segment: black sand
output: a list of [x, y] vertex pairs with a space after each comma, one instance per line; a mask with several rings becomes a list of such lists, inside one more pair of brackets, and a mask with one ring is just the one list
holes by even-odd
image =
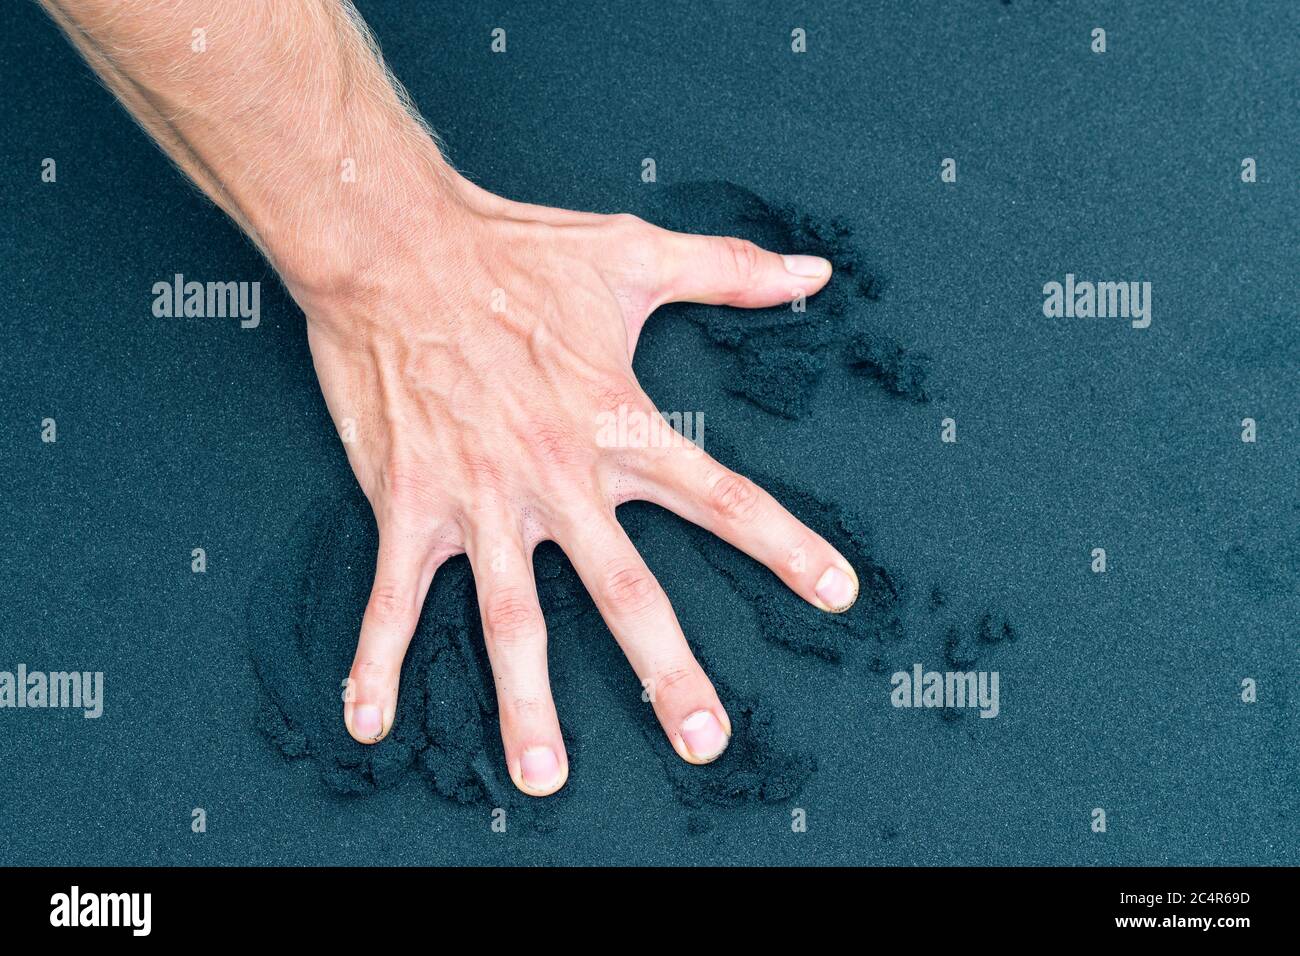
[[[557, 702], [574, 766], [563, 797], [539, 802], [517, 797], [504, 774], [466, 565], [455, 561], [438, 577], [407, 665], [398, 729], [381, 746], [363, 751], [338, 723], [341, 686], [372, 567], [373, 533], [314, 383], [299, 314], [250, 245], [166, 165], [32, 4], [8, 7], [1, 39], [5, 307], [0, 349], [6, 517], [0, 559], [0, 666], [105, 671], [105, 714], [0, 709], [0, 863], [1298, 863], [1295, 623], [1299, 609], [1296, 234], [1294, 4], [1077, 5], [970, 1], [928, 15], [912, 5], [830, 3], [793, 14], [774, 4], [563, 7], [535, 13], [489, 4], [360, 3], [397, 72], [473, 179], [512, 198], [604, 211], [629, 210], [680, 229], [729, 232], [832, 257], [838, 276], [804, 315], [669, 307], [646, 328], [636, 369], [662, 409], [704, 411], [706, 448], [757, 478], [855, 558], [866, 593], [846, 619], [824, 619], [731, 549], [647, 504], [620, 509], [729, 706], [738, 733], [725, 759], [704, 770], [677, 763], [639, 696], [637, 683], [554, 547], [539, 551]], [[1043, 318], [1041, 285], [1066, 273], [1153, 281], [1153, 326]], [[913, 665], [999, 670], [1000, 716], [890, 707], [890, 674]], [[150, 316], [150, 285], [177, 272], [203, 279], [263, 281], [262, 325]], [[1101, 21], [1112, 49], [1092, 55], [1086, 36]], [[495, 25], [511, 38], [504, 59], [486, 52]], [[1259, 183], [1239, 182], [1240, 157], [1259, 158]], [[958, 183], [939, 183], [941, 157], [958, 157]], [[789, 30], [808, 28], [809, 53], [790, 54]], [[43, 157], [59, 159], [58, 184], [38, 180]], [[1089, 572], [1090, 551], [1107, 548], [1107, 574]], [[58, 443], [39, 442], [44, 417], [58, 419]], [[657, 158], [658, 183], [639, 181], [643, 157]], [[1239, 441], [1245, 416], [1260, 423], [1257, 444]], [[209, 571], [190, 573], [193, 547], [207, 549]], [[960, 441], [940, 443], [940, 421], [952, 417]], [[1241, 702], [1242, 679], [1258, 681], [1258, 702]], [[1095, 807], [1107, 810], [1107, 833], [1089, 829]], [[190, 830], [196, 807], [207, 810], [207, 833]]]

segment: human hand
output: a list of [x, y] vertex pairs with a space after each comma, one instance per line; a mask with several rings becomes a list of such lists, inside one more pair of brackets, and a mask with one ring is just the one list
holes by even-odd
[[532, 551], [542, 541], [553, 540], [565, 551], [640, 679], [675, 750], [686, 761], [706, 764], [725, 749], [731, 725], [712, 685], [690, 652], [668, 598], [614, 517], [616, 506], [631, 499], [650, 500], [709, 530], [771, 568], [791, 589], [825, 611], [843, 611], [856, 598], [857, 578], [843, 557], [756, 485], [716, 462], [688, 440], [603, 442], [600, 428], [619, 412], [663, 422], [634, 376], [631, 359], [645, 319], [661, 304], [678, 300], [762, 308], [818, 291], [831, 275], [823, 258], [777, 255], [737, 239], [673, 234], [632, 217], [579, 213], [509, 202], [451, 173], [428, 188], [438, 198], [435, 220], [416, 211], [408, 229], [386, 228], [385, 255], [370, 259], [364, 273], [300, 283], [294, 290], [308, 317], [309, 341], [320, 382], [355, 473], [374, 510], [380, 537], [374, 586], [362, 623], [343, 716], [353, 737], [368, 744], [383, 738], [394, 720], [401, 665], [435, 572], [449, 557], [465, 552], [471, 561], [497, 693], [506, 760], [513, 780], [526, 793], [544, 796], [562, 787], [567, 776], [567, 758], [547, 675], [546, 632], [532, 573]]
[[739, 240], [672, 234], [630, 217], [567, 212], [506, 201], [481, 190], [451, 170], [350, 5], [337, 0], [219, 4], [209, 0], [41, 0], [87, 61], [161, 147], [265, 252], [306, 314], [314, 366], [354, 471], [375, 512], [380, 540], [374, 588], [362, 623], [343, 716], [352, 735], [365, 743], [382, 739], [394, 718], [401, 664], [435, 571], [453, 554], [467, 553], [475, 576], [511, 777], [527, 794], [551, 794], [567, 779], [567, 759], [548, 682], [543, 621], [532, 575], [531, 554], [539, 541], [554, 540], [564, 549], [644, 685], [673, 747], [688, 762], [707, 763], [726, 747], [730, 723], [708, 679], [692, 656], [667, 598], [614, 517], [617, 504], [633, 499], [651, 500], [704, 527], [765, 564], [802, 597], [827, 611], [845, 610], [857, 595], [857, 578], [844, 558], [762, 491], [685, 442], [602, 442], [602, 420], [621, 411], [661, 421], [632, 371], [632, 354], [645, 320], [661, 303], [684, 301], [751, 307], [776, 305], [819, 290], [831, 275], [825, 259], [767, 253]]

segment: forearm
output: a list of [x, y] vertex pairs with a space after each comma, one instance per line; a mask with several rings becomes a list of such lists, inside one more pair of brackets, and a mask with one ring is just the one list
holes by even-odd
[[204, 0], [40, 0], [97, 73], [182, 170], [253, 238], [290, 283], [305, 288], [329, 283], [348, 271], [363, 272], [386, 253], [388, 243], [407, 242], [421, 230], [434, 230], [450, 172], [429, 132], [406, 106], [405, 97], [384, 66], [363, 23], [346, 0], [259, 0], [255, 3]]

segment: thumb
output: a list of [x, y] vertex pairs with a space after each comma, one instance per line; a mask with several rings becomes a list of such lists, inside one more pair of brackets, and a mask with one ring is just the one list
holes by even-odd
[[737, 238], [669, 233], [663, 255], [661, 301], [728, 305], [746, 308], [768, 307], [790, 302], [801, 295], [811, 295], [820, 290], [829, 279], [832, 271], [831, 263], [822, 257], [793, 254], [784, 255], [764, 250], [751, 242]]

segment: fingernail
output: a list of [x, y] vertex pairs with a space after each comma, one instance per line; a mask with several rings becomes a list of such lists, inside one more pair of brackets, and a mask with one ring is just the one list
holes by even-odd
[[358, 705], [353, 712], [353, 729], [357, 736], [366, 739], [376, 739], [382, 734], [382, 713], [379, 707], [374, 705]]
[[802, 277], [814, 278], [821, 277], [829, 273], [831, 267], [829, 262], [821, 257], [802, 255], [784, 255], [783, 257], [785, 267], [789, 273]]
[[725, 732], [715, 715], [710, 710], [700, 710], [687, 717], [681, 727], [682, 738], [691, 754], [698, 760], [713, 760], [725, 750], [729, 741]]
[[827, 608], [837, 612], [845, 610], [853, 604], [857, 595], [857, 587], [852, 578], [840, 569], [832, 566], [827, 569], [820, 578], [815, 589], [816, 594]]
[[557, 780], [560, 770], [560, 765], [557, 755], [550, 747], [534, 747], [525, 750], [521, 756], [521, 773], [524, 783], [530, 788], [536, 790], [548, 790]]

